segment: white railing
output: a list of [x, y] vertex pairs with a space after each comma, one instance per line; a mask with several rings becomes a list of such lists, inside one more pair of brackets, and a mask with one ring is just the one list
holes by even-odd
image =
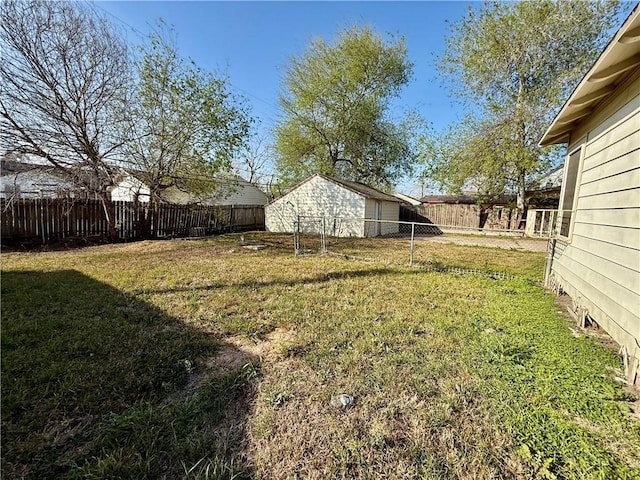
[[551, 238], [555, 233], [559, 216], [559, 210], [555, 209], [532, 209], [528, 211], [525, 231], [525, 235], [530, 237]]

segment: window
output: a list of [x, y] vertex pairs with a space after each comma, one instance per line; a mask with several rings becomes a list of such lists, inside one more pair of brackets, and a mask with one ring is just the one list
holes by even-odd
[[560, 236], [569, 237], [575, 197], [576, 197], [576, 190], [578, 179], [580, 159], [582, 149], [580, 147], [568, 156], [568, 163], [565, 176], [563, 180], [563, 192], [560, 215]]

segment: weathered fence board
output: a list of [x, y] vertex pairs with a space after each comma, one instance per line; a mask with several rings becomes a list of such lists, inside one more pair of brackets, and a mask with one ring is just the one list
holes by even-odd
[[515, 230], [521, 228], [517, 210], [499, 206], [484, 208], [475, 204], [425, 204], [415, 207], [401, 207], [401, 220], [419, 222], [432, 223], [440, 227], [450, 227], [501, 230]]
[[[100, 200], [43, 199], [0, 199], [0, 232], [3, 243], [23, 241], [37, 241], [45, 243], [72, 237], [107, 237], [108, 227], [104, 210]], [[264, 229], [264, 206], [215, 206], [159, 204], [156, 216], [149, 210], [148, 205], [131, 202], [115, 201], [114, 205], [116, 218], [115, 226], [121, 239], [130, 239], [141, 238], [145, 220], [149, 218], [158, 237], [171, 237], [201, 235], [251, 229]]]

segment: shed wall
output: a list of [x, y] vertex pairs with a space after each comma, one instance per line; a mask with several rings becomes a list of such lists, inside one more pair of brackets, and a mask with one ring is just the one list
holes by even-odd
[[[377, 215], [376, 204], [379, 204], [381, 209], [380, 216], [380, 226], [378, 230], [376, 222], [366, 222], [365, 229], [365, 235], [368, 237], [375, 236], [379, 233], [381, 235], [389, 235], [399, 232], [399, 217], [400, 203], [379, 200], [368, 198], [365, 203], [365, 219], [378, 220]], [[395, 223], [385, 223], [387, 220]]]
[[392, 202], [382, 202], [382, 220], [394, 222], [395, 223], [382, 223], [381, 228], [381, 235], [387, 235], [394, 234], [399, 232], [399, 224], [397, 223], [399, 219], [399, 212], [400, 204]]
[[321, 177], [313, 177], [296, 188], [265, 207], [265, 222], [267, 231], [276, 232], [293, 232], [294, 224], [297, 218], [319, 218], [324, 217], [330, 222], [327, 226], [329, 235], [345, 237], [353, 236], [360, 237], [364, 236], [364, 228], [362, 220], [356, 221], [351, 219], [365, 219], [365, 198], [347, 189]]

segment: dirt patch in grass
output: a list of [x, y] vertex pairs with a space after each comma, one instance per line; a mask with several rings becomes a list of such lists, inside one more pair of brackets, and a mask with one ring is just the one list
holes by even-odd
[[213, 375], [224, 374], [240, 370], [249, 363], [275, 362], [283, 358], [286, 353], [286, 347], [294, 342], [296, 337], [295, 331], [287, 328], [278, 327], [273, 331], [265, 335], [262, 340], [254, 341], [242, 336], [228, 337], [226, 341], [226, 345], [220, 348], [215, 356], [204, 360], [205, 370], [190, 381], [190, 388], [197, 387]]

